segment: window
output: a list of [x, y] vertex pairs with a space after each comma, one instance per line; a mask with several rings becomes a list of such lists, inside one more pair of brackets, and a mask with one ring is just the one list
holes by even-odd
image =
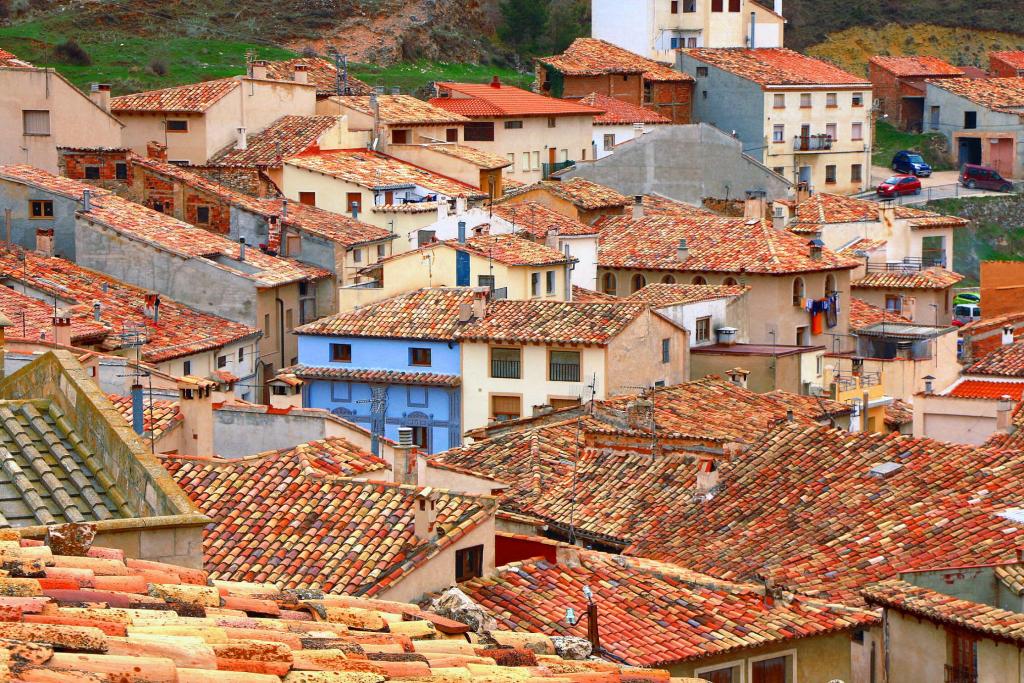
[[791, 668], [790, 663], [792, 658], [785, 656], [779, 656], [755, 661], [751, 662], [751, 683], [774, 683], [778, 682], [782, 683], [792, 679], [789, 672]]
[[347, 363], [352, 361], [351, 344], [345, 343], [332, 343], [330, 346], [330, 354], [331, 362]]
[[851, 103], [853, 107], [863, 107], [863, 92], [857, 92], [852, 94]]
[[949, 629], [947, 633], [947, 646], [948, 656], [945, 677], [947, 681], [959, 683], [973, 683], [978, 681], [977, 639], [968, 633]]
[[604, 294], [616, 295], [617, 291], [617, 280], [615, 275], [611, 273], [605, 273], [602, 277], [602, 290]]
[[651, 104], [653, 96], [653, 84], [649, 81], [645, 81], [643, 84], [643, 104]]
[[205, 206], [199, 206], [196, 210], [196, 219], [197, 223], [204, 224], [208, 224], [210, 221], [210, 208]]
[[863, 140], [863, 123], [859, 122], [853, 122], [851, 130], [851, 139], [855, 141]]
[[615, 144], [615, 134], [603, 134], [603, 149], [606, 151], [613, 151]]
[[826, 135], [832, 140], [837, 140], [837, 124], [833, 123], [827, 123], [826, 126]]
[[639, 274], [635, 274], [632, 279], [632, 286], [631, 291], [635, 293], [647, 285], [645, 275]]
[[530, 171], [531, 167], [531, 156], [529, 152], [524, 152], [522, 155], [522, 171], [526, 172]]
[[217, 356], [217, 360], [216, 364], [218, 369], [222, 369], [227, 367], [227, 355]]
[[666, 364], [670, 362], [671, 352], [671, 341], [669, 338], [661, 339], [661, 349], [662, 363]]
[[299, 200], [300, 204], [311, 206], [316, 206], [316, 196], [315, 192], [299, 192]]
[[540, 272], [535, 272], [531, 274], [531, 296], [536, 297], [540, 296]]
[[495, 276], [491, 275], [478, 275], [478, 287], [485, 287], [493, 291], [495, 288], [496, 281]]
[[825, 180], [826, 184], [833, 184], [837, 182], [836, 165], [826, 165], [825, 170]]
[[238, 349], [237, 359], [239, 363], [240, 363], [244, 362], [245, 354], [245, 352], [244, 347]]
[[427, 348], [414, 347], [409, 349], [409, 364], [413, 366], [431, 366], [431, 349]]
[[408, 144], [409, 140], [409, 135], [410, 131], [407, 129], [394, 129], [392, 132], [392, 144]]
[[709, 669], [698, 669], [693, 674], [702, 680], [710, 681], [710, 683], [740, 683], [742, 679], [743, 663], [731, 663], [729, 664], [719, 664]]
[[34, 219], [42, 219], [53, 218], [54, 214], [53, 202], [50, 200], [30, 200], [30, 217]]
[[581, 400], [579, 397], [573, 398], [557, 398], [549, 397], [548, 404], [552, 406], [553, 409], [560, 410], [581, 405]]
[[352, 253], [353, 255], [353, 263], [362, 263], [362, 249], [354, 249]]
[[792, 305], [796, 307], [802, 307], [804, 303], [804, 299], [806, 298], [806, 292], [804, 280], [800, 277], [796, 277], [793, 282], [792, 291]]
[[458, 141], [458, 128], [450, 128], [446, 130], [446, 142], [457, 143]]
[[[294, 318], [293, 309], [288, 308], [285, 313], [285, 329], [291, 331], [294, 327]], [[293, 360], [293, 366], [295, 363]]]
[[696, 74], [698, 78], [708, 77], [709, 73], [709, 68], [705, 66], [698, 66], [696, 69]]
[[501, 421], [515, 420], [521, 418], [521, 398], [517, 396], [491, 396], [491, 413], [494, 420]]
[[463, 139], [467, 142], [474, 141], [494, 141], [494, 122], [469, 122], [464, 125]]
[[775, 173], [779, 175], [784, 175], [785, 173], [785, 167], [773, 167], [772, 170]]
[[34, 135], [45, 136], [50, 134], [50, 112], [47, 110], [23, 110], [23, 131], [24, 135]]
[[510, 120], [504, 122], [504, 128], [508, 130], [519, 129], [523, 128], [523, 120]]
[[518, 348], [491, 348], [491, 377], [496, 378], [521, 379], [521, 350]]
[[119, 180], [123, 180], [127, 179], [128, 175], [128, 167], [126, 162], [115, 162], [115, 178]]
[[412, 441], [414, 445], [423, 450], [429, 450], [429, 428], [425, 426], [412, 426]]
[[580, 353], [577, 351], [551, 351], [549, 355], [549, 381], [555, 381], [576, 382], [580, 382]]
[[735, 286], [739, 284], [735, 278], [731, 277], [728, 277], [723, 280], [723, 285], [728, 286]]
[[938, 129], [940, 126], [940, 111], [941, 111], [939, 106], [930, 106], [930, 125], [931, 129]]
[[556, 274], [554, 270], [548, 270], [545, 274], [545, 286], [546, 294], [551, 295], [555, 293], [556, 281]]
[[188, 132], [189, 129], [188, 120], [173, 120], [166, 120], [166, 132]]
[[186, 376], [191, 374], [191, 361], [184, 361], [183, 364], [183, 375], [187, 375]]
[[533, 154], [533, 171], [537, 171], [541, 169], [540, 160], [540, 151], [535, 151], [531, 154]]
[[483, 557], [483, 544], [456, 551], [456, 581], [461, 582], [482, 577]]
[[838, 292], [837, 288], [837, 284], [835, 276], [831, 272], [825, 277], [824, 295], [826, 298]]
[[729, 12], [740, 12], [741, 8], [741, 0], [729, 0]]
[[556, 117], [548, 117], [547, 120], [547, 127], [550, 128], [555, 128], [556, 126], [556, 121], [557, 123]]
[[785, 94], [774, 94], [773, 101], [773, 108], [778, 109], [785, 109]]
[[362, 213], [362, 192], [350, 192], [346, 194], [346, 203], [345, 208], [349, 211], [354, 211], [358, 213]]
[[695, 325], [695, 341], [698, 343], [702, 343], [710, 341], [711, 337], [711, 317], [709, 316], [697, 318]]
[[287, 389], [284, 385], [276, 384], [271, 386], [271, 391], [272, 395], [277, 396], [283, 396], [287, 395]]
[[679, 14], [679, 4], [678, 0], [671, 0], [670, 7], [670, 12], [673, 14]]
[[826, 93], [826, 107], [830, 108], [834, 108], [838, 106], [837, 101], [837, 93], [833, 92], [829, 93]]
[[898, 295], [886, 295], [885, 300], [885, 307], [887, 311], [898, 314], [902, 312], [902, 297]]
[[811, 108], [812, 104], [811, 99], [811, 93], [800, 93], [800, 108]]
[[666, 284], [675, 284], [676, 280], [674, 276], [670, 274], [665, 274], [661, 279], [661, 283]]
[[964, 129], [973, 129], [977, 128], [977, 111], [965, 111], [964, 114]]
[[95, 165], [89, 165], [84, 167], [84, 175], [85, 179], [100, 179], [100, 167]]
[[863, 177], [861, 164], [851, 164], [851, 182], [856, 183], [862, 182], [862, 177]]
[[506, 155], [510, 163], [510, 164], [507, 168], [507, 172], [511, 173], [515, 173], [515, 153], [509, 153]]
[[773, 134], [772, 141], [776, 143], [780, 143], [784, 142], [785, 130], [784, 124], [773, 124]]
[[945, 266], [945, 237], [940, 235], [938, 236], [927, 236], [922, 239], [922, 258], [925, 263], [922, 265], [929, 266], [938, 265]]
[[711, 4], [711, 8], [712, 12], [724, 12], [724, 0], [712, 0]]
[[707, 279], [699, 275], [692, 278], [691, 284], [696, 285], [707, 285]]
[[352, 398], [351, 389], [351, 384], [347, 382], [331, 382], [331, 398], [332, 402], [351, 402]]
[[378, 244], [376, 247], [376, 251], [377, 259], [382, 259], [386, 257], [386, 245], [382, 244]]
[[265, 314], [264, 319], [263, 329], [263, 333], [265, 337], [270, 337], [271, 331], [270, 314]]

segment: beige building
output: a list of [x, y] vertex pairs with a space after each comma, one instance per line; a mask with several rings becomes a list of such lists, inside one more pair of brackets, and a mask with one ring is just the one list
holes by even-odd
[[572, 165], [575, 161], [585, 161], [592, 158], [593, 119], [604, 111], [572, 101], [551, 98], [503, 84], [495, 77], [491, 84], [436, 83], [436, 96], [430, 100], [430, 104], [471, 120], [463, 126], [463, 141], [475, 148], [506, 158], [510, 163], [506, 170], [507, 176], [519, 182], [533, 182], [550, 177], [552, 173]]
[[123, 125], [109, 112], [110, 90], [108, 85], [94, 84], [90, 96], [86, 96], [54, 69], [38, 68], [8, 52], [0, 49], [0, 127], [5, 132], [0, 138], [0, 165], [26, 164], [54, 173], [58, 172], [58, 147], [121, 147]]
[[501, 200], [501, 204], [512, 207], [522, 204], [536, 203], [587, 225], [594, 225], [601, 217], [623, 215], [633, 200], [610, 188], [582, 178], [572, 178], [567, 180], [538, 182], [512, 190]]
[[115, 97], [111, 101], [111, 110], [125, 125], [123, 143], [138, 154], [145, 155], [149, 141], [157, 141], [167, 146], [167, 159], [173, 163], [202, 164], [234, 141], [243, 146], [246, 134], [259, 132], [285, 115], [310, 116], [316, 113], [316, 86], [307, 82], [304, 70], [295, 71], [292, 80], [276, 80], [268, 77], [266, 62], [254, 61], [246, 75]]
[[609, 396], [635, 393], [640, 388], [679, 384], [688, 378], [688, 342], [686, 330], [643, 303], [582, 303], [531, 301], [494, 301], [488, 306], [485, 316], [458, 332], [462, 356], [463, 430], [477, 429], [495, 421], [516, 420], [549, 406], [558, 409]]

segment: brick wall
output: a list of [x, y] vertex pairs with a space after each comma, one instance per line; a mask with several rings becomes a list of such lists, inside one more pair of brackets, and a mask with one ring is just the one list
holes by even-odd
[[692, 102], [694, 86], [693, 82], [652, 82], [651, 95], [652, 103], [646, 107], [669, 118], [676, 124], [687, 124], [691, 122], [692, 116]]
[[996, 56], [989, 54], [989, 72], [992, 77], [1017, 77], [1020, 75], [1017, 68]]
[[980, 265], [980, 274], [983, 320], [1011, 313], [1024, 312], [1024, 261], [982, 261]]
[[875, 97], [880, 100], [881, 112], [889, 117], [889, 122], [898, 127], [904, 128], [906, 124], [902, 119], [902, 103], [900, 79], [891, 72], [870, 62], [868, 77], [872, 84]]
[[82, 180], [86, 179], [86, 166], [98, 166], [99, 176], [98, 180], [116, 180], [116, 168], [118, 163], [127, 164], [129, 150], [90, 150], [86, 152], [80, 152], [69, 150], [60, 150], [58, 164], [60, 175], [74, 179]]

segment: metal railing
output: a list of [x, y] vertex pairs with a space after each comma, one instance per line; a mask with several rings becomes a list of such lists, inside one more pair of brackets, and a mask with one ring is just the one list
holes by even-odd
[[912, 273], [933, 267], [946, 267], [945, 257], [938, 257], [925, 258], [919, 257], [904, 257], [903, 261], [882, 263], [867, 263], [867, 272], [891, 272]]
[[553, 362], [549, 364], [549, 381], [580, 382], [580, 365], [577, 363], [557, 363]]
[[831, 135], [827, 134], [816, 134], [818, 135], [800, 136], [795, 136], [794, 141], [794, 151], [827, 151], [832, 149], [833, 139]]
[[509, 360], [491, 359], [491, 377], [496, 378], [502, 378], [519, 379], [521, 376], [521, 361], [517, 360]]
[[978, 683], [978, 675], [976, 670], [962, 667], [955, 667], [947, 664], [945, 667], [945, 683]]
[[881, 383], [881, 372], [873, 371], [875, 372], [863, 372], [859, 375], [835, 375], [834, 380], [840, 391], [851, 391], [858, 387], [858, 378], [861, 387], [865, 388], [875, 386]]
[[545, 180], [549, 178], [557, 172], [575, 165], [575, 161], [565, 161], [563, 162], [557, 162], [553, 164], [548, 163], [542, 164], [542, 176]]

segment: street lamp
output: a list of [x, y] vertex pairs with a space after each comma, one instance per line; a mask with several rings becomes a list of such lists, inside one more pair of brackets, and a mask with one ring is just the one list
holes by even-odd
[[593, 599], [593, 593], [589, 586], [584, 586], [582, 591], [584, 596], [587, 601], [587, 608], [585, 613], [579, 618], [571, 606], [566, 609], [566, 621], [570, 627], [579, 624], [582, 618], [587, 618], [587, 638], [591, 645], [593, 653], [598, 653], [601, 649], [598, 622], [598, 609], [596, 604]]

